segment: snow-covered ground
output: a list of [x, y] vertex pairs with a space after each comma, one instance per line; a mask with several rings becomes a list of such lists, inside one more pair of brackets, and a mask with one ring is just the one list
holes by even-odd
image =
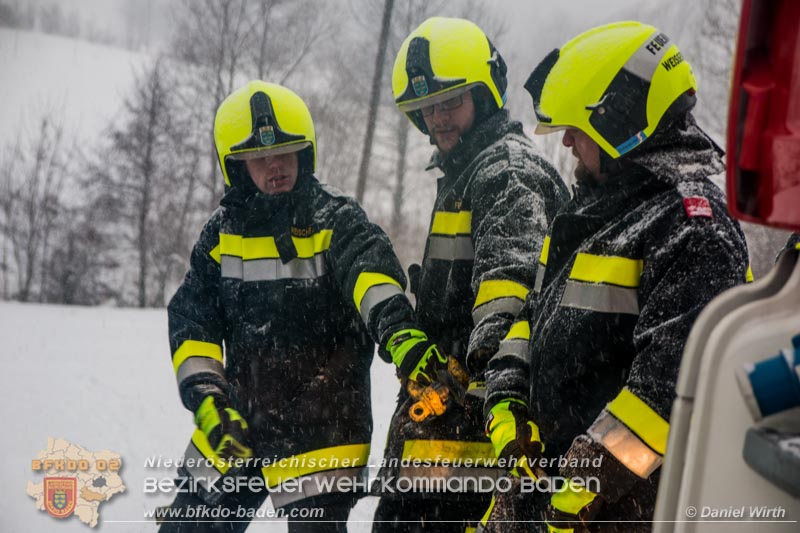
[[[75, 517], [57, 521], [35, 507], [35, 500], [25, 494], [28, 481], [41, 482], [42, 474], [31, 471], [31, 461], [47, 444], [48, 437], [62, 438], [95, 452], [105, 449], [121, 454], [123, 461], [121, 475], [128, 489], [100, 506], [100, 526], [104, 532], [156, 531], [155, 523], [142, 520], [145, 512], [172, 500], [170, 495], [144, 494], [145, 477], [172, 479], [173, 468], [145, 469], [145, 460], [151, 456], [180, 459], [193, 429], [192, 417], [180, 404], [169, 355], [166, 311], [75, 307], [11, 303], [0, 303], [0, 339], [6, 369], [0, 389], [0, 418], [5, 450], [0, 459], [3, 476], [3, 492], [0, 501], [0, 531], [77, 533], [90, 530]], [[392, 368], [375, 357], [372, 369], [373, 416], [375, 421], [370, 465], [379, 464], [398, 387]], [[377, 499], [370, 497], [361, 501], [351, 514], [350, 531], [368, 531]], [[254, 523], [248, 531], [285, 531], [285, 523]]]

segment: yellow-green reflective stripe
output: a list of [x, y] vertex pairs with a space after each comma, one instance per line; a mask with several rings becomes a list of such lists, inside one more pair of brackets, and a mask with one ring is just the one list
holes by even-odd
[[407, 440], [404, 444], [402, 460], [417, 460], [434, 462], [441, 461], [452, 461], [464, 459], [471, 459], [475, 461], [480, 461], [483, 466], [495, 465], [496, 459], [494, 448], [490, 442], [461, 441], [433, 440]]
[[800, 242], [799, 242], [795, 244], [795, 249], [800, 250]]
[[327, 229], [318, 232], [309, 237], [292, 237], [296, 249], [300, 258], [310, 258], [317, 254], [329, 250], [333, 232], [332, 230]]
[[550, 237], [548, 234], [544, 239], [540, 256], [539, 261], [541, 264], [546, 266], [549, 253], [550, 241]]
[[485, 303], [499, 298], [510, 297], [514, 297], [524, 301], [528, 292], [528, 288], [516, 282], [508, 280], [487, 280], [481, 282], [473, 309]]
[[209, 253], [213, 260], [219, 264], [221, 263], [221, 259], [220, 244], [217, 244]]
[[222, 474], [226, 473], [230, 467], [230, 463], [216, 455], [216, 454], [209, 443], [205, 434], [199, 429], [196, 428], [192, 436], [192, 442], [205, 459], [212, 461], [214, 468]]
[[669, 428], [669, 423], [660, 416], [649, 406], [625, 387], [616, 398], [606, 406], [607, 410], [634, 432], [638, 437], [654, 450], [663, 456], [665, 454]]
[[354, 302], [360, 314], [362, 301], [366, 293], [371, 287], [384, 284], [388, 284], [396, 286], [402, 291], [400, 284], [396, 280], [385, 274], [373, 272], [362, 272], [357, 278], [354, 289]]
[[571, 487], [571, 480], [567, 479], [562, 490], [554, 494], [551, 499], [551, 503], [553, 507], [566, 513], [576, 515], [596, 498], [596, 494], [579, 486]]
[[754, 278], [751, 267], [752, 266], [748, 265], [746, 273], [746, 283], [750, 283], [754, 281]]
[[473, 392], [477, 395], [481, 391], [486, 389], [486, 383], [482, 381], [470, 381], [467, 388], [467, 393]]
[[370, 443], [330, 447], [296, 455], [279, 460], [273, 464], [262, 468], [262, 474], [269, 489], [275, 487], [288, 480], [298, 478], [313, 473], [329, 470], [344, 468], [360, 467], [366, 465], [370, 450]]
[[[279, 258], [280, 257], [274, 237], [243, 237], [239, 235], [220, 233], [220, 254], [238, 257], [245, 260]], [[315, 255], [329, 249], [332, 236], [332, 230], [322, 230], [309, 237], [292, 237], [297, 253], [299, 258], [306, 259], [311, 258]]]
[[486, 511], [479, 522], [482, 526], [486, 526], [496, 503], [495, 494], [493, 493], [490, 503]]
[[520, 339], [525, 340], [530, 340], [530, 328], [529, 324], [527, 320], [522, 320], [514, 323], [505, 336], [504, 340]]
[[624, 287], [638, 287], [643, 267], [643, 260], [614, 256], [602, 256], [583, 253], [578, 253], [570, 274], [570, 279], [587, 282], [611, 284]]
[[431, 234], [446, 235], [471, 235], [471, 211], [448, 212], [440, 211], [434, 212], [434, 217], [431, 229]]
[[223, 363], [222, 347], [217, 344], [202, 341], [190, 340], [185, 340], [176, 351], [172, 358], [174, 370], [176, 375], [182, 363], [190, 357], [207, 357]]

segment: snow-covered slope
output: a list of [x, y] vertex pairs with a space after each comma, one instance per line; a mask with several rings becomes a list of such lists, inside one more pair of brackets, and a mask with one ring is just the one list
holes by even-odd
[[[31, 471], [31, 460], [46, 446], [48, 437], [62, 438], [96, 452], [105, 449], [120, 453], [124, 462], [121, 475], [128, 489], [100, 506], [102, 531], [115, 532], [156, 531], [155, 523], [143, 519], [145, 511], [170, 502], [172, 496], [144, 494], [144, 478], [172, 479], [173, 468], [144, 468], [146, 458], [180, 459], [193, 429], [191, 417], [180, 404], [169, 355], [166, 311], [52, 306], [0, 302], [0, 336], [5, 370], [0, 392], [0, 423], [4, 452], [0, 456], [0, 467], [3, 473], [3, 496], [0, 500], [0, 531], [30, 531], [85, 532], [90, 530], [75, 517], [59, 521], [36, 509], [34, 500], [25, 494], [28, 481], [40, 482], [42, 474]], [[398, 387], [391, 367], [376, 358], [372, 367], [374, 432], [371, 465], [379, 463]], [[351, 514], [350, 531], [368, 531], [377, 499], [365, 498]], [[285, 522], [254, 525], [256, 531], [285, 531]]]
[[0, 133], [0, 146], [23, 135], [32, 134], [43, 113], [48, 113], [56, 123], [63, 123], [66, 132], [85, 142], [94, 140], [120, 108], [123, 99], [146, 56], [120, 49], [68, 38], [32, 32], [0, 28]]

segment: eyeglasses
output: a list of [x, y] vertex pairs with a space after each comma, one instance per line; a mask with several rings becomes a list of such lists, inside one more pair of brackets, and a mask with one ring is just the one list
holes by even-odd
[[438, 105], [440, 112], [444, 112], [453, 110], [459, 107], [463, 104], [463, 94], [459, 95], [436, 104], [420, 108], [423, 117], [429, 117], [434, 114], [434, 110]]

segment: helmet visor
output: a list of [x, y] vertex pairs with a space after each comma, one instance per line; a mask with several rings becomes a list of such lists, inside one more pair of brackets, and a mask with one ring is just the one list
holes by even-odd
[[260, 148], [232, 153], [227, 156], [226, 159], [240, 161], [256, 159], [300, 151], [311, 146], [311, 142], [307, 141], [302, 141], [270, 147]]
[[447, 90], [420, 98], [397, 104], [399, 110], [403, 112], [409, 112], [414, 111], [437, 104], [464, 94], [474, 87], [482, 84], [477, 83], [473, 83], [467, 85]]

